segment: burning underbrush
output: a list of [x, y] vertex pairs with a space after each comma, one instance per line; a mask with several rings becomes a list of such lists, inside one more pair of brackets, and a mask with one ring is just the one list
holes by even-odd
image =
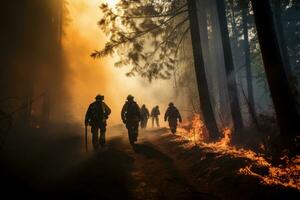
[[267, 158], [264, 154], [254, 152], [254, 151], [236, 147], [231, 144], [231, 139], [232, 133], [231, 129], [227, 127], [222, 130], [223, 137], [220, 141], [212, 143], [208, 143], [208, 135], [206, 130], [204, 124], [199, 115], [195, 115], [193, 119], [190, 123], [186, 123], [181, 126], [178, 131], [182, 137], [179, 137], [175, 140], [181, 140], [183, 139], [189, 141], [182, 144], [185, 149], [191, 149], [196, 146], [202, 149], [206, 149], [207, 152], [213, 153], [219, 155], [216, 157], [229, 156], [233, 158], [243, 159], [247, 161], [246, 164], [237, 170], [237, 174], [242, 175], [247, 175], [258, 178], [263, 184], [270, 185], [280, 185], [285, 187], [294, 188], [300, 191], [300, 156], [298, 155], [293, 158], [289, 158], [286, 156], [281, 157], [281, 164], [276, 166], [271, 164], [271, 160]]

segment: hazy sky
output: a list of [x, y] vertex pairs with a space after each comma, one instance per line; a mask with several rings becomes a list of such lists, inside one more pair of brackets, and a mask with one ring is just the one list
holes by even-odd
[[[68, 74], [66, 85], [70, 92], [71, 97], [71, 101], [70, 105], [72, 109], [73, 116], [75, 120], [83, 120], [84, 115], [88, 105], [93, 101], [95, 96], [99, 93], [105, 95], [105, 101], [112, 109], [112, 115], [109, 123], [112, 124], [120, 123], [120, 111], [128, 94], [134, 95], [139, 105], [146, 104], [149, 109], [157, 104], [160, 105], [162, 114], [164, 113], [168, 102], [172, 100], [173, 92], [173, 81], [160, 81], [150, 84], [146, 80], [139, 78], [129, 78], [125, 76], [126, 68], [119, 69], [114, 67], [113, 64], [116, 58], [109, 57], [95, 60], [89, 56], [93, 50], [102, 48], [105, 44], [106, 38], [97, 25], [97, 21], [101, 18], [101, 13], [99, 6], [104, 0], [69, 0], [68, 8], [70, 13], [71, 22], [66, 28], [66, 33], [64, 37], [64, 48], [67, 54], [67, 60], [69, 65]], [[116, 0], [110, 0], [111, 7]]]

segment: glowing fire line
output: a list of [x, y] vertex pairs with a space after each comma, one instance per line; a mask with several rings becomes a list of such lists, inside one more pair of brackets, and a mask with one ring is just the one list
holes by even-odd
[[[234, 157], [246, 158], [252, 161], [253, 163], [245, 167], [240, 169], [238, 173], [241, 174], [254, 176], [260, 178], [262, 183], [270, 185], [280, 185], [293, 188], [300, 189], [300, 156], [296, 156], [295, 158], [289, 159], [286, 157], [281, 158], [286, 161], [287, 164], [283, 167], [282, 166], [276, 167], [274, 166], [265, 159], [262, 154], [255, 153], [254, 151], [248, 150], [242, 148], [238, 148], [230, 144], [232, 132], [230, 128], [223, 128], [223, 139], [218, 142], [212, 143], [205, 143], [204, 124], [199, 115], [195, 115], [192, 121], [192, 128], [188, 131], [183, 128], [179, 128], [179, 132], [184, 139], [185, 139], [191, 142], [183, 145], [185, 148], [189, 148], [195, 144], [201, 147], [205, 148], [209, 148], [213, 151], [220, 154], [233, 156]], [[264, 167], [268, 169], [268, 175], [263, 176], [252, 171], [254, 165], [261, 167]]]

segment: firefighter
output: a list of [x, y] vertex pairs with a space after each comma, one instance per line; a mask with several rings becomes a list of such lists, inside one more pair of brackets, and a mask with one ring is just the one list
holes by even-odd
[[178, 119], [181, 124], [182, 120], [182, 119], [178, 109], [176, 108], [172, 102], [170, 103], [169, 104], [168, 110], [167, 108], [164, 118], [165, 122], [166, 121], [168, 120], [170, 129], [171, 129], [171, 131], [174, 135], [176, 132]]
[[[107, 123], [106, 122], [108, 118], [111, 113], [111, 110], [103, 100], [104, 100], [104, 96], [98, 94], [95, 98], [95, 102], [94, 102], [90, 104], [86, 113], [85, 120], [85, 124], [86, 126], [90, 125], [91, 126], [92, 140], [93, 148], [95, 152], [98, 148], [100, 143], [103, 148], [105, 144], [105, 139], [106, 127]], [[99, 136], [98, 131], [100, 128], [100, 139]]]
[[154, 127], [154, 122], [155, 122], [157, 127], [160, 127], [159, 122], [159, 117], [160, 113], [159, 106], [155, 106], [152, 110], [151, 112], [152, 122], [152, 127]]
[[128, 135], [130, 144], [133, 145], [137, 141], [138, 135], [139, 121], [140, 123], [141, 119], [140, 109], [138, 105], [134, 100], [134, 98], [132, 95], [128, 95], [127, 100], [124, 105], [121, 112], [121, 117], [123, 122], [128, 130]]
[[149, 111], [146, 107], [145, 105], [142, 105], [140, 112], [141, 114], [141, 128], [144, 129], [147, 127], [147, 123], [150, 115], [149, 112]]

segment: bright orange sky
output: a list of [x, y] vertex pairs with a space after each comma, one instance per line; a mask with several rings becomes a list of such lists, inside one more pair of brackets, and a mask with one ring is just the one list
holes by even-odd
[[[105, 101], [112, 109], [112, 114], [109, 123], [114, 124], [120, 123], [120, 111], [128, 94], [134, 95], [139, 105], [146, 104], [149, 109], [158, 104], [161, 108], [161, 112], [164, 113], [168, 102], [171, 101], [173, 84], [173, 81], [158, 81], [149, 85], [148, 81], [140, 78], [129, 78], [124, 75], [129, 70], [125, 68], [120, 69], [113, 66], [114, 62], [118, 57], [106, 57], [108, 58], [94, 60], [89, 55], [93, 50], [102, 48], [106, 40], [105, 36], [97, 26], [97, 22], [101, 17], [101, 13], [99, 6], [104, 0], [69, 0], [69, 4], [68, 8], [70, 13], [71, 22], [66, 29], [66, 34], [64, 38], [64, 48], [67, 55], [67, 60], [69, 65], [68, 74], [66, 85], [70, 92], [71, 98], [70, 106], [71, 106], [73, 117], [76, 121], [82, 121], [88, 105], [93, 101], [95, 96], [99, 93], [105, 95]], [[117, 0], [109, 0], [111, 6]]]

